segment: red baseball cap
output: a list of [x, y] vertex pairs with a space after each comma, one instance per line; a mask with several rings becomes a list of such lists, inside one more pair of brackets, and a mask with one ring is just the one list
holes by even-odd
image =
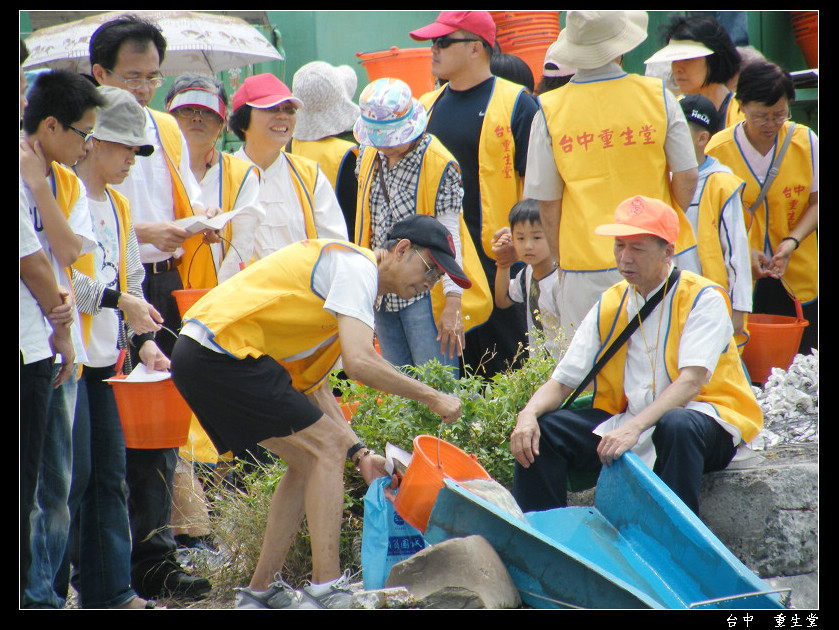
[[304, 104], [301, 100], [293, 96], [290, 89], [272, 73], [264, 73], [247, 77], [234, 95], [232, 103], [234, 111], [243, 105], [247, 105], [260, 109], [269, 108], [286, 101], [292, 101], [297, 108], [303, 108]]
[[414, 39], [419, 41], [432, 39], [444, 36], [459, 30], [464, 30], [479, 36], [493, 46], [496, 38], [496, 25], [488, 11], [442, 11], [434, 23], [411, 32], [410, 36]]
[[599, 235], [620, 237], [647, 234], [655, 235], [663, 239], [668, 243], [675, 243], [679, 234], [679, 219], [675, 210], [660, 200], [643, 196], [636, 196], [625, 200], [618, 206], [615, 212], [615, 223], [602, 225], [595, 227], [595, 233]]

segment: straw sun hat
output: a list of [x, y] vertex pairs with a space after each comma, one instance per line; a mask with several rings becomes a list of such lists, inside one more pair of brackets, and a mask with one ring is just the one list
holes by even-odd
[[566, 28], [560, 32], [558, 39], [549, 48], [548, 54], [555, 63], [581, 69], [592, 69], [600, 67], [634, 49], [646, 39], [648, 18], [646, 11], [569, 11], [566, 18]]
[[357, 84], [357, 77], [352, 68], [345, 65], [337, 67], [322, 61], [315, 61], [302, 66], [293, 76], [292, 92], [306, 104], [305, 109], [300, 110], [293, 136], [297, 140], [312, 141], [346, 132], [352, 128], [359, 116], [359, 107], [352, 100]]

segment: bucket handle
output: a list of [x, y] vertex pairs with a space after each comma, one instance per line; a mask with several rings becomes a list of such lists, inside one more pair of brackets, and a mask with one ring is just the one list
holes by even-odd
[[[442, 465], [440, 449], [442, 430], [445, 423], [442, 419], [438, 429], [437, 454], [437, 467], [442, 469]], [[469, 427], [468, 423], [464, 421], [463, 423], [472, 444], [474, 450], [477, 454], [478, 446], [473, 434]], [[477, 458], [477, 455], [473, 456]]]
[[[191, 257], [187, 271], [187, 285], [185, 288], [189, 289], [192, 288], [190, 280], [191, 270], [194, 259], [201, 247], [205, 246], [210, 247], [206, 242], [202, 241], [198, 248], [196, 248]], [[246, 264], [238, 250], [232, 243], [232, 242], [220, 234], [217, 234], [218, 238], [231, 247], [236, 253], [240, 260], [239, 265], [240, 272], [245, 268]]]
[[785, 290], [794, 303], [796, 315], [798, 322], [802, 322], [806, 320], [804, 320], [802, 303], [796, 296], [792, 288], [786, 280], [781, 276], [779, 278]]
[[[369, 52], [356, 52], [356, 57], [360, 58], [366, 55], [372, 54], [378, 52], [386, 52], [384, 51], [371, 51]], [[398, 55], [399, 48], [396, 46], [391, 46], [388, 50], [394, 56]]]

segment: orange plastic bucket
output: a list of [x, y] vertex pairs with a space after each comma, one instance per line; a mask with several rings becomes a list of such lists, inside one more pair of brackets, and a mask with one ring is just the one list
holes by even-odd
[[156, 382], [119, 382], [125, 377], [117, 377], [108, 381], [112, 385], [124, 433], [126, 447], [138, 449], [151, 449], [180, 447], [187, 443], [192, 412], [170, 378]]
[[424, 532], [439, 490], [443, 487], [445, 478], [460, 481], [479, 479], [491, 480], [490, 476], [477, 461], [477, 457], [466, 453], [454, 445], [429, 435], [419, 435], [413, 441], [414, 450], [411, 461], [400, 484], [394, 504], [396, 512], [407, 522], [420, 531]]
[[804, 329], [810, 323], [802, 317], [801, 303], [796, 300], [797, 317], [765, 314], [748, 314], [748, 327], [749, 339], [743, 348], [742, 357], [753, 383], [762, 384], [766, 382], [773, 367], [788, 369], [798, 351]]
[[389, 50], [366, 53], [356, 53], [365, 69], [371, 82], [381, 78], [397, 78], [408, 84], [415, 99], [435, 88], [435, 79], [431, 72], [431, 48], [417, 48], [403, 49], [393, 46]]
[[208, 293], [211, 289], [198, 289], [189, 288], [185, 289], [177, 290], [172, 291], [172, 295], [175, 297], [181, 317], [202, 297]]

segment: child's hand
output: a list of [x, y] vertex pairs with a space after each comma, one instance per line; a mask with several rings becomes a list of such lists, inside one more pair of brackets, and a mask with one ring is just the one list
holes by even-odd
[[504, 268], [511, 266], [519, 259], [512, 241], [512, 235], [509, 227], [503, 227], [496, 232], [491, 241], [492, 253], [496, 260], [497, 267]]

